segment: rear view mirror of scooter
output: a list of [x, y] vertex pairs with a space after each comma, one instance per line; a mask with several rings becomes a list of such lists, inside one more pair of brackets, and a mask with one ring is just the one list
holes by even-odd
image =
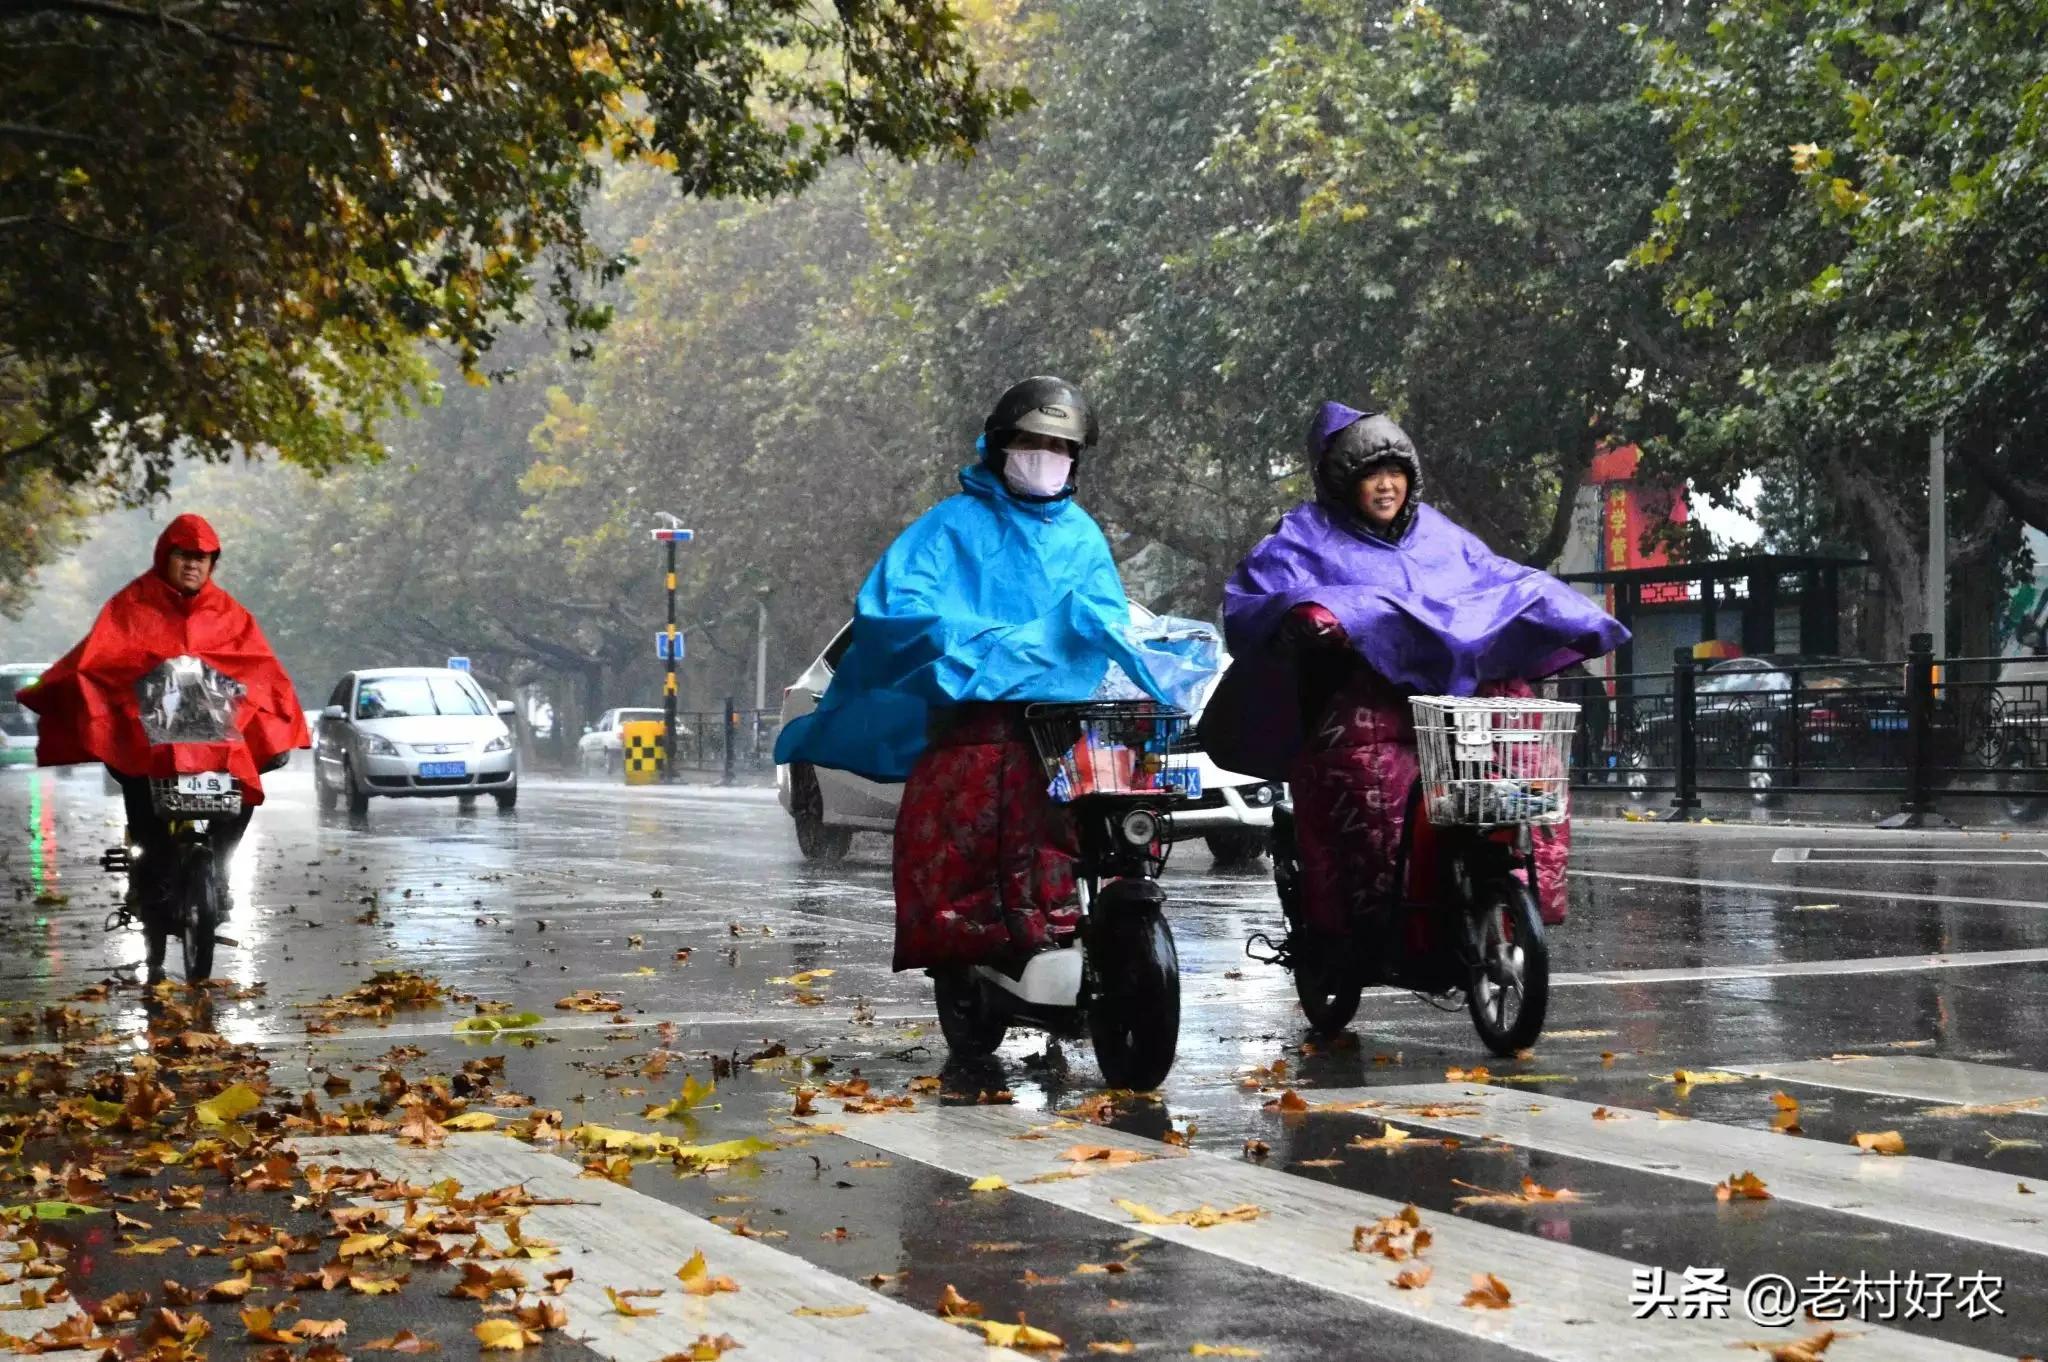
[[1030, 705], [1025, 715], [1054, 800], [1066, 806], [1075, 826], [1082, 923], [1071, 944], [1039, 953], [1009, 968], [987, 965], [933, 970], [941, 1026], [954, 1055], [968, 1059], [996, 1050], [1011, 1025], [1029, 1026], [1062, 1038], [1090, 1037], [1107, 1086], [1147, 1091], [1162, 1082], [1176, 1057], [1179, 1015], [1178, 962], [1159, 879], [1171, 845], [1171, 808], [1177, 800], [1200, 796], [1199, 775], [1181, 748], [1187, 715], [1145, 700]]

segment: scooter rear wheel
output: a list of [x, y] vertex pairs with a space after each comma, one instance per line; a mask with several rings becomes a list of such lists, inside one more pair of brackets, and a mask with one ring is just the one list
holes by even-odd
[[971, 967], [947, 967], [933, 972], [936, 1005], [942, 1032], [953, 1055], [963, 1058], [979, 1058], [994, 1052], [1006, 1037], [1007, 1025], [988, 1005], [981, 983]]
[[1477, 887], [1474, 932], [1477, 955], [1467, 987], [1469, 1013], [1482, 1040], [1493, 1053], [1505, 1057], [1532, 1046], [1540, 1033], [1547, 1013], [1549, 978], [1547, 946], [1535, 900], [1528, 887], [1518, 879], [1504, 876]]
[[1158, 1087], [1170, 1071], [1177, 1051], [1180, 992], [1177, 954], [1169, 926], [1158, 912], [1147, 912], [1118, 923], [1100, 938], [1098, 969], [1105, 990], [1089, 1008], [1089, 1031], [1104, 1079], [1108, 1087], [1145, 1091]]

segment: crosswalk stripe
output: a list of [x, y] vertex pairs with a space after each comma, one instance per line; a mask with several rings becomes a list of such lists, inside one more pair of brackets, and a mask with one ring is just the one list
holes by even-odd
[[1638, 985], [1810, 976], [1902, 973], [2048, 962], [2048, 948], [2018, 948], [1982, 951], [1686, 967], [1602, 970], [1553, 974], [1551, 987]]
[[1594, 1103], [1473, 1084], [1440, 1083], [1314, 1092], [1317, 1100], [1338, 1104], [1370, 1100], [1382, 1104], [1359, 1115], [1476, 1139], [1488, 1136], [1521, 1147], [1711, 1186], [1745, 1170], [1757, 1172], [1777, 1200], [2035, 1254], [2048, 1254], [2048, 1225], [2011, 1175], [1921, 1157], [1868, 1155], [1851, 1144], [1825, 1143], [1766, 1130], [1692, 1119], [1671, 1121], [1640, 1111], [1622, 1111], [1612, 1119], [1593, 1119]]
[[[731, 1333], [752, 1358], [822, 1357], [902, 1362], [933, 1358], [1024, 1360], [1018, 1353], [988, 1346], [980, 1335], [963, 1330], [762, 1242], [736, 1235], [677, 1206], [602, 1179], [583, 1178], [574, 1163], [500, 1135], [454, 1136], [435, 1149], [406, 1146], [389, 1136], [308, 1137], [289, 1142], [303, 1164], [331, 1161], [424, 1185], [452, 1176], [470, 1193], [522, 1183], [538, 1199], [562, 1198], [577, 1204], [534, 1206], [523, 1218], [524, 1235], [554, 1242], [576, 1274], [563, 1295], [569, 1314], [568, 1335], [616, 1362], [649, 1362], [676, 1352], [701, 1333]], [[672, 1273], [701, 1248], [713, 1274], [734, 1276], [742, 1289], [699, 1298], [675, 1291]], [[669, 1293], [649, 1301], [659, 1316], [629, 1319], [614, 1311], [604, 1292], [607, 1286], [619, 1289], [667, 1286]], [[800, 1307], [864, 1306], [864, 1313], [843, 1318], [794, 1315]]]
[[1849, 898], [1876, 900], [1896, 905], [1942, 904], [2048, 910], [2048, 900], [1963, 896], [1799, 884], [1712, 879], [1625, 872], [1573, 869], [1568, 872], [1574, 878], [1615, 881], [1626, 883], [1662, 884], [1696, 888], [1715, 888], [1777, 894], [1794, 894], [1810, 900]]
[[1716, 1067], [1780, 1082], [1918, 1100], [1947, 1105], [1994, 1105], [2034, 1101], [2040, 1106], [2019, 1108], [2012, 1114], [2048, 1116], [2048, 1075], [2023, 1069], [1925, 1056], [1858, 1056], [1853, 1058], [1762, 1064], [1729, 1063]]
[[[943, 1108], [865, 1118], [846, 1137], [895, 1155], [969, 1177], [1001, 1176], [1012, 1194], [1023, 1195], [1274, 1275], [1467, 1338], [1503, 1344], [1537, 1357], [1573, 1362], [1635, 1362], [1644, 1357], [1726, 1362], [1731, 1348], [1767, 1335], [1782, 1344], [1789, 1333], [1748, 1322], [1737, 1303], [1730, 1319], [1635, 1319], [1630, 1299], [1635, 1262], [1452, 1216], [1425, 1216], [1434, 1240], [1422, 1259], [1435, 1269], [1431, 1285], [1408, 1291], [1390, 1285], [1402, 1265], [1352, 1250], [1351, 1228], [1400, 1213], [1401, 1203], [1237, 1160], [1199, 1152], [1175, 1155], [1159, 1143], [1099, 1126], [1034, 1135], [1028, 1116], [996, 1108]], [[1858, 1326], [1859, 1343], [1889, 1360], [1988, 1359], [1992, 1354], [1888, 1328]], [[1115, 1202], [1124, 1198], [1167, 1214], [1200, 1206], [1257, 1205], [1259, 1218], [1199, 1229], [1187, 1224], [1142, 1224]], [[1057, 1155], [1075, 1142], [1164, 1156], [1080, 1176]], [[1512, 1309], [1466, 1309], [1462, 1297], [1476, 1273], [1501, 1277], [1513, 1293]]]

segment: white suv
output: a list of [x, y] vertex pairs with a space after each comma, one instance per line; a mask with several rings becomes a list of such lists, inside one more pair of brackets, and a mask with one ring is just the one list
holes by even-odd
[[[793, 819], [800, 849], [807, 859], [830, 862], [844, 856], [854, 831], [892, 833], [903, 785], [877, 782], [843, 771], [797, 763], [776, 767], [779, 801]], [[1186, 741], [1189, 762], [1200, 773], [1202, 796], [1175, 805], [1170, 823], [1175, 841], [1203, 838], [1218, 864], [1243, 864], [1267, 850], [1273, 809], [1285, 786], [1222, 770], [1193, 743], [1192, 724]], [[783, 695], [782, 726], [815, 709], [853, 637], [850, 621]], [[1134, 622], [1148, 625], [1155, 617], [1142, 606], [1131, 605]], [[1229, 665], [1225, 656], [1218, 672]]]

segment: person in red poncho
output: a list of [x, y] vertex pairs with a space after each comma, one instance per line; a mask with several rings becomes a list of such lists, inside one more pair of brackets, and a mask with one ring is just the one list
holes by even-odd
[[[129, 826], [148, 858], [169, 848], [167, 831], [152, 809], [148, 777], [226, 769], [244, 786], [244, 809], [239, 817], [213, 820], [209, 828], [222, 876], [257, 804], [263, 800], [260, 773], [283, 766], [291, 749], [311, 746], [307, 725], [289, 678], [250, 612], [211, 579], [221, 551], [219, 538], [203, 517], [184, 513], [168, 524], [156, 543], [152, 569], [125, 586], [104, 605], [88, 636], [20, 693], [19, 702], [40, 714], [37, 760], [43, 767], [101, 761], [122, 787]], [[138, 718], [136, 684], [167, 659], [189, 654], [245, 687], [236, 718], [243, 743], [151, 746]]]

